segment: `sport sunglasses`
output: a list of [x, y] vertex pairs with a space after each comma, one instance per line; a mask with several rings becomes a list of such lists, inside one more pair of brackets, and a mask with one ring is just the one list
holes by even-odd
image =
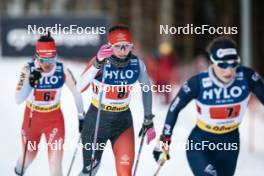
[[127, 49], [132, 49], [133, 45], [134, 44], [116, 44], [111, 46], [113, 47], [113, 48], [118, 50]]
[[211, 55], [210, 57], [211, 61], [215, 64], [217, 64], [217, 66], [223, 69], [231, 68], [235, 68], [239, 66], [240, 64], [240, 58], [239, 58], [235, 60], [221, 61], [216, 61]]
[[38, 61], [42, 64], [54, 64], [56, 61], [56, 56], [54, 57], [49, 58], [45, 58], [38, 56], [37, 57]]

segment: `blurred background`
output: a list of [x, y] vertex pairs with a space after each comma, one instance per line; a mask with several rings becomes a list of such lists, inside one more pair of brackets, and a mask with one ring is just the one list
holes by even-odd
[[[164, 119], [167, 107], [179, 86], [183, 81], [200, 71], [205, 70], [210, 63], [205, 50], [206, 45], [217, 35], [211, 35], [207, 34], [199, 35], [174, 34], [160, 35], [160, 25], [179, 26], [185, 26], [192, 23], [194, 26], [209, 25], [216, 27], [221, 26], [232, 27], [234, 26], [238, 28], [238, 34], [228, 35], [237, 42], [242, 60], [244, 64], [253, 68], [264, 78], [264, 69], [262, 68], [264, 64], [264, 28], [263, 17], [264, 1], [260, 0], [150, 0], [0, 0], [0, 38], [1, 56], [0, 60], [1, 74], [1, 81], [6, 82], [5, 74], [13, 74], [9, 88], [14, 87], [18, 76], [19, 70], [34, 54], [34, 44], [40, 35], [31, 35], [27, 34], [27, 25], [48, 26], [53, 26], [60, 23], [62, 26], [77, 25], [83, 27], [91, 26], [96, 27], [105, 27], [106, 31], [113, 25], [120, 24], [125, 24], [129, 26], [135, 42], [135, 51], [144, 61], [147, 66], [153, 84], [161, 85], [172, 84], [175, 88], [172, 93], [155, 94], [154, 100], [160, 103], [153, 106], [156, 107], [161, 104], [161, 108], [164, 108], [162, 116], [162, 124]], [[85, 65], [84, 62], [88, 62], [91, 57], [95, 55], [97, 50], [103, 43], [107, 42], [106, 34], [102, 35], [82, 35], [74, 34], [70, 35], [58, 34], [60, 35], [53, 34], [58, 46], [58, 52], [60, 57], [73, 68], [74, 72], [78, 77]], [[253, 157], [246, 154], [242, 155], [243, 161], [247, 161], [248, 157], [252, 157], [252, 163], [257, 166], [252, 168], [258, 173], [264, 170], [264, 163], [263, 158], [258, 158], [264, 155], [264, 142], [259, 144], [255, 141], [263, 140], [258, 133], [264, 124], [263, 113], [263, 107], [258, 103], [252, 100], [251, 107], [250, 120], [245, 123], [246, 128], [244, 133], [246, 137], [244, 141], [247, 145], [246, 151], [260, 151], [257, 156]], [[7, 94], [3, 96], [7, 98], [1, 100], [1, 105], [4, 105], [4, 100], [8, 99]], [[240, 168], [244, 168], [245, 163], [241, 162]], [[11, 65], [18, 64], [15, 70]], [[9, 92], [10, 96], [13, 96], [13, 92]], [[14, 101], [12, 101], [14, 107], [16, 107]], [[19, 133], [13, 135], [18, 137]], [[247, 173], [244, 169], [242, 173]]]
[[[213, 26], [234, 26], [238, 28], [238, 34], [230, 35], [238, 44], [243, 62], [247, 65], [254, 67], [263, 77], [264, 73], [262, 69], [264, 53], [263, 47], [264, 43], [264, 23], [262, 22], [264, 2], [260, 0], [234, 0], [230, 2], [229, 0], [202, 0], [198, 1], [192, 0], [84, 0], [0, 0], [1, 18], [1, 29], [2, 56], [32, 56], [34, 52], [34, 43], [37, 38], [29, 35], [24, 35], [27, 25], [34, 24], [41, 26], [53, 26], [57, 23], [66, 26], [70, 24], [76, 24], [80, 26], [105, 26], [107, 30], [111, 25], [120, 24], [125, 24], [129, 26], [132, 32], [136, 46], [137, 53], [145, 60], [150, 70], [152, 77], [159, 82], [160, 78], [153, 72], [160, 73], [155, 68], [156, 63], [161, 62], [161, 72], [164, 70], [169, 70], [168, 79], [173, 82], [183, 80], [190, 76], [190, 70], [188, 70], [188, 74], [184, 73], [186, 64], [192, 67], [192, 73], [203, 69], [208, 60], [205, 50], [206, 44], [216, 36], [207, 34], [201, 35], [180, 35], [160, 34], [160, 25], [179, 26], [185, 26], [190, 23], [197, 27], [205, 24]], [[60, 55], [64, 58], [69, 58], [77, 60], [84, 59], [88, 60], [93, 56], [100, 45], [106, 42], [106, 35], [101, 35], [97, 37], [70, 35], [66, 36], [54, 36], [57, 40]]]

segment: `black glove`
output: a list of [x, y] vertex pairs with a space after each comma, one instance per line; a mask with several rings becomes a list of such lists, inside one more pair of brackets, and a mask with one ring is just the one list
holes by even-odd
[[94, 64], [95, 67], [99, 69], [100, 68], [104, 65], [106, 59], [102, 60], [104, 61], [99, 61], [99, 60], [96, 56], [96, 62]]
[[84, 119], [79, 119], [79, 132], [81, 133], [82, 132]]
[[165, 161], [170, 159], [169, 150], [169, 146], [171, 142], [171, 138], [169, 136], [161, 135], [157, 145], [155, 147], [153, 153], [154, 158], [156, 162], [160, 164], [164, 164]]
[[138, 135], [139, 137], [146, 133], [148, 129], [152, 128], [153, 126], [153, 120], [152, 120], [154, 117], [154, 115], [152, 114], [145, 116], [144, 121], [142, 125], [142, 129], [141, 127], [140, 131]]
[[42, 77], [41, 73], [41, 69], [36, 69], [32, 71], [29, 76], [29, 82], [30, 86], [34, 87], [36, 82], [37, 81]]

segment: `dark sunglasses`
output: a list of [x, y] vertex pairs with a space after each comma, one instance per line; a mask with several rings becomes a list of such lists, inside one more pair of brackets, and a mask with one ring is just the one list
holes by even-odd
[[240, 58], [239, 58], [235, 60], [221, 61], [217, 60], [219, 61], [215, 60], [211, 55], [210, 57], [211, 61], [215, 64], [217, 64], [217, 66], [223, 69], [231, 68], [235, 68], [239, 66], [240, 64]]
[[239, 66], [240, 64], [237, 62], [232, 63], [230, 64], [231, 63], [221, 62], [223, 63], [219, 62], [218, 61], [217, 66], [223, 69], [231, 68], [235, 68]]

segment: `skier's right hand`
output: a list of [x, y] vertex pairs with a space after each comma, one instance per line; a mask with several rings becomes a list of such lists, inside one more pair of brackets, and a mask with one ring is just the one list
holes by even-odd
[[165, 161], [169, 160], [170, 159], [169, 150], [169, 146], [171, 142], [171, 138], [167, 136], [163, 135], [161, 135], [159, 141], [158, 139], [158, 143], [155, 147], [153, 151], [153, 155], [155, 160], [158, 164], [163, 165]]
[[34, 87], [37, 81], [42, 77], [41, 73], [41, 69], [40, 68], [36, 68], [38, 69], [35, 69], [30, 73], [29, 78], [29, 82], [30, 86]]
[[96, 60], [96, 64], [97, 68], [100, 68], [103, 64], [106, 61], [104, 60], [112, 56], [113, 55], [113, 51], [110, 45], [106, 44], [104, 44], [104, 46], [103, 44], [97, 53]]

